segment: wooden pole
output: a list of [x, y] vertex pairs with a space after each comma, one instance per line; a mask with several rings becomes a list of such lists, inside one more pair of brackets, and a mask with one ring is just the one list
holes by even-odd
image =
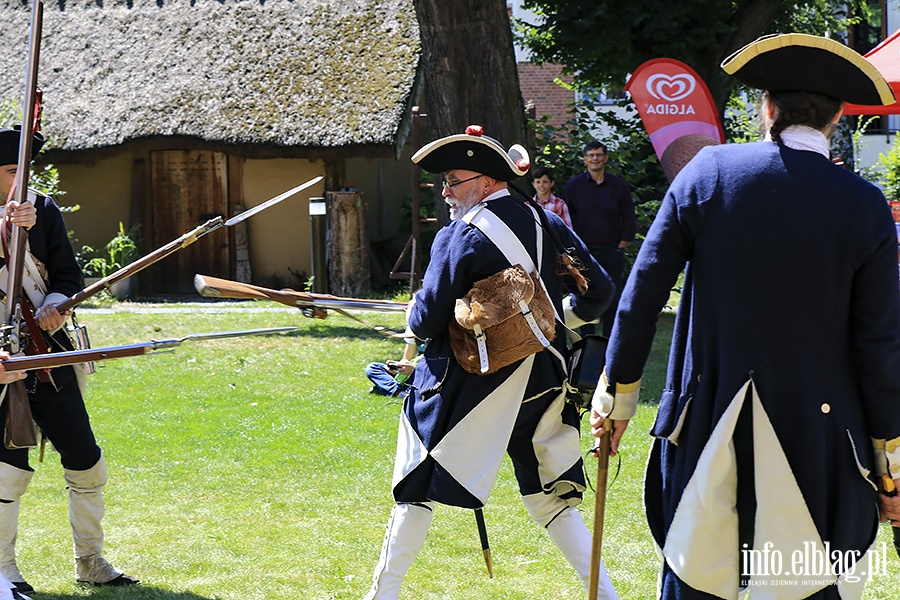
[[595, 511], [593, 531], [591, 561], [588, 596], [589, 600], [597, 600], [601, 559], [602, 537], [604, 522], [606, 499], [609, 457], [611, 438], [611, 422], [608, 418], [603, 421], [604, 434], [598, 440], [597, 452], [598, 456], [598, 468], [596, 486]]

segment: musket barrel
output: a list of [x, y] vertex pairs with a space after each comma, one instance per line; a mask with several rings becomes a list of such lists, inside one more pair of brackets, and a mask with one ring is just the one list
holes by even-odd
[[320, 308], [340, 310], [361, 310], [398, 313], [404, 313], [407, 307], [406, 303], [348, 298], [332, 298], [319, 296], [315, 294], [309, 294], [313, 297], [308, 301], [298, 299], [295, 303], [298, 307], [305, 308], [319, 307]]
[[245, 330], [192, 334], [183, 337], [135, 343], [134, 344], [32, 355], [12, 356], [1, 363], [6, 371], [14, 372], [61, 367], [82, 363], [109, 360], [149, 354], [178, 347], [185, 341], [204, 341], [249, 336], [291, 332], [300, 329], [295, 326], [287, 326]]
[[225, 224], [221, 216], [212, 219], [145, 256], [125, 266], [113, 273], [78, 292], [72, 296], [56, 305], [57, 310], [62, 313], [73, 308], [85, 300], [108, 288], [114, 284], [137, 273], [199, 239], [201, 237], [219, 228]]
[[192, 244], [205, 235], [223, 226], [230, 227], [284, 200], [317, 183], [324, 178], [319, 176], [266, 201], [262, 204], [248, 210], [226, 221], [220, 216], [215, 217], [203, 224], [145, 256], [123, 267], [117, 271], [87, 287], [55, 306], [61, 314], [73, 308], [85, 300], [108, 288], [112, 285], [143, 270], [175, 252]]
[[149, 353], [155, 349], [153, 343], [145, 343], [114, 347], [83, 350], [77, 350], [36, 355], [14, 356], [2, 362], [4, 369], [9, 372], [14, 372], [67, 366], [81, 363], [107, 360], [141, 355]]
[[[19, 147], [14, 198], [20, 204], [24, 204], [27, 199], [33, 137], [34, 133], [34, 112], [36, 97], [36, 84], [39, 61], [42, 24], [43, 4], [40, 0], [36, 0], [32, 8], [27, 68], [22, 108], [23, 112], [23, 119], [19, 141]], [[9, 326], [16, 317], [16, 309], [22, 298], [21, 285], [27, 234], [23, 227], [13, 226], [9, 250], [10, 256], [6, 257], [8, 273], [7, 288], [8, 292], [5, 305], [4, 322]]]

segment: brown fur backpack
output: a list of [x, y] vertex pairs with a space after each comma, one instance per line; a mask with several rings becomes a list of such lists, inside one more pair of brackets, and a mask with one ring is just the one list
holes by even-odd
[[489, 374], [541, 350], [555, 338], [555, 316], [553, 307], [539, 280], [526, 272], [522, 266], [517, 264], [475, 283], [465, 297], [456, 301], [455, 319], [451, 321], [449, 330], [451, 346], [457, 360], [466, 371], [475, 374]]

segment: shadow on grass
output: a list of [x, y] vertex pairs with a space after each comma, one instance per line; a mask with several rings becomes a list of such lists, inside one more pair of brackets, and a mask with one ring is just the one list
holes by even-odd
[[360, 323], [357, 327], [330, 324], [321, 326], [316, 325], [286, 334], [285, 335], [296, 337], [327, 338], [345, 337], [348, 338], [381, 338], [385, 336], [374, 329], [373, 327], [383, 327], [386, 334], [392, 331], [398, 333], [403, 333], [403, 326], [397, 326], [385, 325], [373, 320], [367, 320], [369, 327]]
[[214, 600], [215, 596], [203, 596], [190, 592], [166, 590], [143, 585], [120, 587], [92, 587], [84, 586], [71, 593], [58, 594], [37, 592], [32, 594], [33, 600], [68, 600], [89, 598], [93, 600], [151, 600]]

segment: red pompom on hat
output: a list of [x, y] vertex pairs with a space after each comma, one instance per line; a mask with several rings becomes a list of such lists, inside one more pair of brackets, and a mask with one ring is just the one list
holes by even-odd
[[478, 125], [469, 125], [464, 132], [468, 135], [479, 136], [483, 136], [483, 130], [482, 126]]

